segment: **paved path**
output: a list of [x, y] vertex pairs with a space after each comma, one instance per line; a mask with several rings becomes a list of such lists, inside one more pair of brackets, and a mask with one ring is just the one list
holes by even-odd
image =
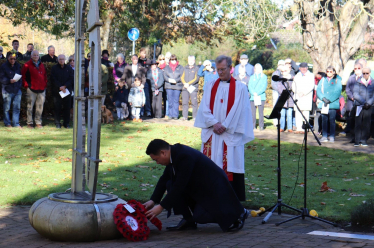
[[257, 247], [255, 248], [283, 247], [374, 247], [374, 241], [357, 239], [310, 235], [309, 232], [318, 230], [322, 231], [339, 232], [346, 233], [341, 229], [319, 221], [308, 218], [304, 220], [300, 218], [275, 227], [274, 223], [288, 219], [293, 216], [285, 214], [283, 215], [274, 214], [266, 224], [261, 224], [262, 217], [249, 217], [243, 229], [234, 233], [223, 233], [217, 224], [198, 225], [198, 229], [194, 230], [175, 232], [166, 231], [165, 227], [178, 222], [180, 218], [173, 216], [166, 220], [166, 212], [161, 213], [160, 219], [163, 223], [163, 230], [159, 231], [150, 223], [151, 232], [148, 241], [133, 243], [123, 238], [113, 240], [84, 243], [64, 242], [57, 242], [48, 240], [37, 233], [30, 225], [28, 219], [28, 213], [30, 206], [18, 206], [9, 208], [0, 208], [0, 247], [14, 248], [23, 247], [136, 247], [204, 247]]

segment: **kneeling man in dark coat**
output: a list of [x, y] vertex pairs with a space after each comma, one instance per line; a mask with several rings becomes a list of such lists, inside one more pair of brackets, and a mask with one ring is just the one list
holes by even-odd
[[[224, 171], [220, 168], [210, 159], [199, 151], [181, 144], [170, 145], [165, 140], [155, 139], [149, 143], [146, 152], [158, 164], [165, 165], [166, 167], [163, 174], [160, 178], [154, 191], [149, 201], [143, 204], [147, 210], [146, 215], [151, 219], [160, 214], [165, 208], [168, 212], [168, 217], [170, 216], [172, 208], [175, 215], [181, 215], [184, 217], [179, 224], [175, 226], [167, 227], [168, 230], [180, 230], [196, 228], [196, 224], [217, 223], [223, 231], [232, 231], [241, 229], [249, 213], [241, 204], [236, 195]], [[166, 190], [168, 194], [162, 199]]]

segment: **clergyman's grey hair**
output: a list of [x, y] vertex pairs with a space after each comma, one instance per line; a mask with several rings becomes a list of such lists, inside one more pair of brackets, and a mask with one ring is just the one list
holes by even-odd
[[222, 55], [218, 56], [215, 60], [216, 65], [217, 65], [223, 61], [224, 60], [226, 60], [228, 68], [229, 67], [232, 65], [232, 61], [231, 57], [225, 56], [226, 55]]

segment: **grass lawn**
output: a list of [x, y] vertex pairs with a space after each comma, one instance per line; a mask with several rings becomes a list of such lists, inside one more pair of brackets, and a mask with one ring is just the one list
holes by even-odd
[[[71, 179], [71, 163], [72, 129], [63, 129], [59, 130], [50, 125], [41, 130], [15, 129], [0, 128], [0, 206], [19, 205], [29, 205], [38, 199], [46, 196], [51, 193], [64, 191], [70, 187]], [[142, 201], [148, 200], [164, 167], [156, 164], [145, 154], [146, 147], [150, 140], [156, 138], [162, 138], [171, 143], [181, 143], [199, 149], [201, 144], [199, 129], [178, 126], [144, 123], [116, 122], [112, 125], [106, 125], [102, 126], [101, 160], [98, 181], [99, 185], [98, 190], [107, 193], [111, 192], [126, 200], [135, 199]], [[374, 172], [373, 156], [359, 153], [353, 153], [321, 147], [309, 147], [308, 160], [308, 198], [307, 205], [308, 209], [315, 209], [320, 217], [342, 221], [349, 221], [351, 210], [366, 200], [373, 197], [374, 176], [370, 175]], [[246, 180], [247, 200], [244, 205], [251, 208], [268, 207], [276, 203], [277, 181], [276, 171], [277, 165], [277, 152], [276, 141], [262, 140], [256, 140], [246, 145]], [[301, 144], [282, 143], [282, 194], [283, 202], [297, 208], [303, 207], [303, 154], [298, 165]], [[321, 186], [324, 181], [334, 192], [319, 192]]]

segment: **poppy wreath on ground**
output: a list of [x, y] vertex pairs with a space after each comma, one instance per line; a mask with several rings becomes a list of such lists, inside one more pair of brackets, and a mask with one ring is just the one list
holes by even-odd
[[[136, 211], [131, 213], [125, 208], [124, 204], [118, 204], [115, 209], [113, 214], [115, 225], [116, 223], [117, 228], [125, 238], [131, 241], [140, 241], [145, 240], [148, 238], [150, 231], [149, 227], [147, 225], [148, 220], [145, 214], [146, 210], [142, 204], [134, 200], [131, 200], [126, 203], [129, 205]], [[150, 221], [160, 230], [162, 229], [162, 224], [160, 220], [155, 217], [155, 218]]]

